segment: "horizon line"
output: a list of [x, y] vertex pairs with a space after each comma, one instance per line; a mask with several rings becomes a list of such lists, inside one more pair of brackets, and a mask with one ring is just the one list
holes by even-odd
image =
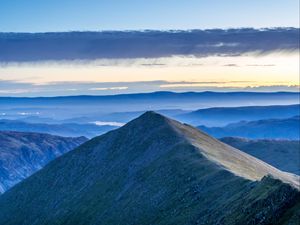
[[162, 93], [167, 94], [165, 93], [174, 94], [202, 94], [206, 93], [219, 94], [232, 94], [241, 93], [262, 94], [299, 94], [300, 96], [300, 90], [298, 91], [227, 91], [229, 92], [223, 91], [198, 91], [200, 92], [194, 91], [185, 91], [181, 92], [167, 91], [159, 91], [145, 92], [125, 93], [114, 94], [100, 95], [72, 95], [42, 96], [1, 96], [0, 94], [0, 99], [7, 98], [26, 98], [30, 99], [39, 98], [54, 98], [83, 97], [105, 97], [130, 95], [149, 94], [157, 94]]
[[279, 27], [274, 26], [275, 27], [224, 27], [203, 28], [175, 29], [156, 29], [152, 28], [148, 29], [149, 28], [141, 29], [106, 29], [100, 30], [102, 29], [96, 30], [64, 30], [58, 31], [60, 30], [54, 31], [0, 31], [0, 34], [37, 34], [58, 33], [92, 33], [111, 32], [174, 32], [174, 33], [178, 32], [199, 31], [224, 30], [222, 31], [231, 30], [251, 29], [259, 31], [269, 30], [280, 29], [285, 29], [285, 30], [289, 29], [300, 30], [300, 27], [284, 26], [277, 26]]

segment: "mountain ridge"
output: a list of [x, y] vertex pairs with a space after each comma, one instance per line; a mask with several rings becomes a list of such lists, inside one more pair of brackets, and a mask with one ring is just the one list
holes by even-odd
[[255, 157], [260, 159], [269, 164], [274, 166], [282, 171], [284, 171], [300, 175], [300, 144], [299, 140], [271, 139], [250, 139], [234, 137], [225, 137], [220, 139], [220, 141], [245, 152]]
[[14, 96], [10, 97], [4, 96], [0, 96], [0, 100], [13, 99], [25, 100], [44, 99], [48, 100], [53, 99], [63, 99], [74, 98], [72, 99], [81, 98], [101, 98], [120, 97], [124, 97], [124, 98], [132, 96], [138, 96], [157, 95], [161, 95], [159, 94], [168, 95], [173, 95], [171, 94], [181, 95], [185, 94], [190, 95], [195, 95], [199, 94], [208, 95], [223, 95], [221, 94], [229, 95], [233, 95], [231, 94], [237, 95], [241, 94], [258, 95], [278, 95], [282, 94], [295, 95], [299, 95], [300, 93], [300, 92], [284, 91], [267, 92], [239, 91], [230, 92], [212, 91], [202, 91], [198, 92], [194, 91], [179, 92], [169, 91], [155, 91], [153, 92], [133, 93], [102, 95], [73, 95], [63, 96], [65, 95], [60, 96], [38, 97], [39, 96], [29, 97], [22, 97]]
[[[245, 169], [241, 174], [236, 166], [232, 167], [235, 162], [232, 161], [232, 159], [222, 160], [225, 158], [225, 154], [233, 150], [235, 154], [239, 154], [238, 158], [233, 155], [230, 157], [235, 157], [236, 160], [240, 160], [245, 161], [250, 160], [257, 163], [263, 167], [257, 168], [253, 168], [253, 170], [262, 170], [267, 171], [276, 178], [281, 178], [288, 183], [291, 177], [293, 179], [294, 175], [290, 175], [287, 173], [283, 173], [289, 175], [290, 177], [286, 179], [284, 175], [277, 172], [280, 170], [278, 170], [262, 161], [230, 146], [223, 143], [200, 130], [200, 132], [198, 129], [186, 124], [183, 124], [174, 120], [168, 119], [168, 122], [173, 125], [174, 123], [174, 129], [182, 128], [178, 133], [187, 133], [187, 139], [191, 141], [192, 144], [202, 150], [201, 153], [205, 155], [209, 158], [214, 160], [219, 163], [223, 166], [238, 175], [243, 175], [247, 174], [245, 178], [253, 180], [257, 180], [263, 178], [262, 174], [259, 175], [257, 174], [248, 175]], [[205, 140], [210, 139], [214, 141], [220, 145], [218, 151], [219, 152], [213, 152], [197, 140], [201, 140]], [[298, 184], [298, 180], [294, 180], [291, 184], [295, 185], [299, 190], [300, 184]], [[149, 113], [159, 115], [153, 112], [147, 112]], [[251, 163], [247, 165], [251, 169]], [[222, 159], [217, 158], [221, 155]], [[197, 134], [196, 138], [192, 137]], [[187, 126], [191, 129], [186, 129]], [[237, 169], [235, 170], [230, 170], [231, 169]]]
[[213, 127], [199, 126], [198, 128], [206, 132], [215, 137], [219, 138], [228, 136], [249, 138], [252, 139], [279, 139], [300, 140], [300, 132], [299, 128], [300, 118], [299, 116], [292, 116], [294, 117], [279, 119], [269, 119], [249, 121], [242, 121], [235, 123], [229, 124], [223, 127]]
[[236, 123], [242, 121], [250, 121], [268, 119], [280, 119], [287, 118], [295, 116], [300, 115], [300, 104], [293, 104], [291, 105], [276, 105], [254, 106], [250, 106], [228, 107], [214, 107], [205, 109], [201, 109], [179, 115], [176, 118], [184, 122], [191, 124], [195, 126], [203, 125], [211, 127], [225, 126], [231, 123]]
[[108, 131], [116, 128], [118, 126], [107, 125], [103, 125], [99, 126], [93, 123], [73, 123], [75, 122], [69, 123], [40, 123], [28, 122], [20, 120], [4, 120], [0, 119], [0, 131], [8, 131], [29, 132], [42, 133], [60, 136], [69, 137], [73, 137], [84, 136], [90, 138], [104, 133]]

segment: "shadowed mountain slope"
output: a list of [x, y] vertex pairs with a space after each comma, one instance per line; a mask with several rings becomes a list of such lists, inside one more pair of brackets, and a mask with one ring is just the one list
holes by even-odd
[[73, 149], [89, 139], [84, 137], [74, 138], [69, 138], [36, 133], [27, 133], [8, 131], [0, 131], [0, 193], [2, 193], [40, 169], [52, 160], [65, 153]]
[[275, 167], [283, 171], [294, 173], [300, 175], [300, 140], [286, 140], [264, 139], [252, 140], [243, 138], [229, 137], [219, 139], [223, 142], [234, 147], [243, 151], [257, 158], [262, 160]]
[[[123, 127], [93, 139], [50, 163], [43, 169], [19, 184], [0, 197], [0, 224], [21, 224], [25, 225], [60, 224], [68, 225], [75, 224], [221, 224], [274, 224], [294, 206], [299, 199], [299, 191], [295, 188], [298, 184], [298, 177], [282, 172], [259, 160], [219, 141], [194, 128], [169, 119], [153, 112], [147, 112]], [[282, 224], [288, 221], [284, 218]]]

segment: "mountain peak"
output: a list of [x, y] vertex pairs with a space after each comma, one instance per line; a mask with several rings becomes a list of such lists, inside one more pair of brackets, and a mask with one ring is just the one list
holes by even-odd
[[126, 129], [130, 129], [143, 130], [144, 134], [147, 134], [144, 132], [154, 132], [152, 131], [157, 130], [161, 127], [166, 127], [168, 126], [171, 130], [171, 126], [170, 126], [173, 121], [170, 119], [156, 112], [152, 111], [147, 111], [135, 119], [127, 123], [123, 128]]
[[146, 119], [162, 119], [164, 120], [168, 118], [154, 111], [147, 111], [144, 113], [139, 117], [137, 118], [145, 120]]
[[[274, 215], [280, 217], [294, 204], [299, 192], [291, 186], [280, 181], [293, 184], [293, 178], [269, 165], [225, 144], [194, 128], [150, 111], [144, 114], [120, 128], [88, 141], [75, 150], [60, 157], [32, 176], [10, 190], [0, 197], [0, 224], [22, 224], [26, 225], [37, 224], [133, 224], [220, 224], [220, 220], [223, 224], [257, 224], [257, 220], [263, 224], [274, 224]], [[272, 207], [265, 208], [267, 202], [272, 202]], [[273, 176], [266, 179], [261, 179], [269, 174]], [[276, 180], [271, 177], [281, 178]], [[260, 197], [262, 192], [264, 197]]]
[[172, 136], [174, 141], [184, 142], [198, 149], [198, 153], [204, 156], [209, 160], [224, 168], [234, 174], [250, 180], [260, 180], [265, 176], [269, 175], [293, 186], [299, 188], [298, 176], [281, 171], [262, 161], [228, 145], [223, 143], [200, 130], [189, 125], [178, 122], [153, 111], [148, 111], [143, 114], [123, 127], [128, 132], [141, 139], [145, 137], [149, 137], [154, 134], [161, 139], [165, 138], [169, 140]]

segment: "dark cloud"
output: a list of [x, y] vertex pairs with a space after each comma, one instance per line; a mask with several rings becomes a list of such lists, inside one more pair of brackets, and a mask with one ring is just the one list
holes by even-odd
[[229, 67], [239, 67], [239, 65], [235, 64], [226, 64], [222, 66]]
[[241, 29], [232, 29], [224, 30], [220, 29], [202, 30], [178, 31], [128, 31], [84, 32], [46, 33], [0, 33], [0, 62], [18, 62], [48, 60], [74, 60], [79, 59], [85, 60], [105, 58], [139, 58], [166, 57], [174, 55], [193, 55], [199, 57], [203, 57], [211, 55], [229, 56], [236, 56], [250, 52], [255, 52], [258, 54], [263, 54], [274, 51], [295, 51], [299, 50], [299, 28], [284, 28], [258, 29], [245, 28]]

